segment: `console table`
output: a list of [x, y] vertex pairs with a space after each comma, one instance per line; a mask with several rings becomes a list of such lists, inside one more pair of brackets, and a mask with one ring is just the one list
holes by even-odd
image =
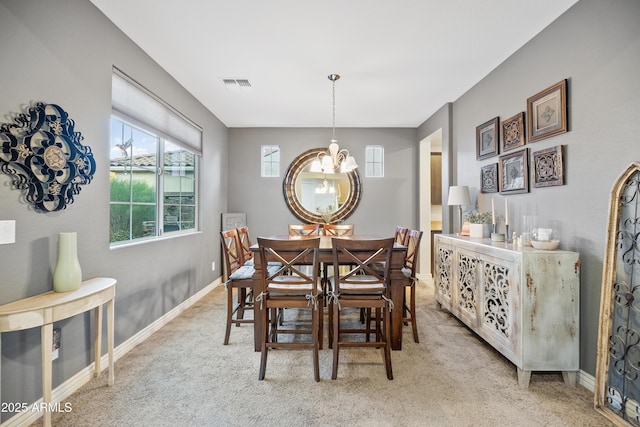
[[[96, 278], [83, 281], [79, 289], [71, 292], [59, 293], [52, 291], [0, 306], [0, 333], [27, 329], [41, 326], [42, 383], [43, 391], [43, 404], [51, 403], [52, 373], [52, 357], [53, 323], [88, 311], [95, 308], [94, 374], [97, 378], [100, 372], [103, 304], [107, 303], [107, 333], [108, 355], [108, 385], [114, 384], [113, 356], [115, 279], [109, 278]], [[51, 411], [45, 410], [43, 415], [45, 426], [51, 426]]]
[[513, 244], [451, 235], [437, 235], [435, 239], [434, 255], [436, 300], [439, 306], [447, 309], [478, 335], [517, 366], [519, 387], [528, 388], [532, 371], [561, 371], [566, 385], [575, 386], [577, 372], [579, 368], [579, 278], [580, 262], [578, 253], [560, 250], [546, 251], [526, 247], [517, 249]]

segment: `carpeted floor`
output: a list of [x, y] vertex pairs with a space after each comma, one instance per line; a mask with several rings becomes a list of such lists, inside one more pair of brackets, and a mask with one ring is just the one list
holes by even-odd
[[257, 381], [260, 353], [253, 351], [253, 326], [233, 327], [229, 346], [223, 346], [225, 310], [225, 290], [219, 287], [115, 363], [115, 384], [111, 387], [106, 386], [106, 374], [90, 382], [66, 400], [74, 408], [68, 413], [56, 413], [52, 422], [56, 426], [323, 426], [605, 426], [612, 425], [593, 409], [593, 394], [583, 387], [571, 388], [565, 386], [560, 373], [533, 373], [529, 389], [519, 389], [517, 382], [516, 367], [447, 313], [436, 309], [432, 288], [422, 282], [418, 289], [420, 344], [414, 344], [408, 325], [404, 327], [403, 350], [392, 352], [394, 380], [387, 380], [380, 350], [371, 349], [348, 349], [341, 351], [338, 380], [330, 380], [332, 356], [326, 345], [320, 353], [321, 383], [314, 382], [310, 350], [279, 350], [270, 352], [265, 381]]

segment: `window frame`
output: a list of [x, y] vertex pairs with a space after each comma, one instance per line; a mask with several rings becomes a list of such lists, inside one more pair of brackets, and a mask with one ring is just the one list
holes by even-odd
[[[280, 146], [275, 144], [262, 144], [260, 151], [260, 159], [261, 177], [266, 178], [279, 178], [281, 175], [280, 171], [281, 169], [281, 157], [282, 151]], [[272, 153], [267, 156], [264, 149], [277, 147], [279, 153], [279, 157], [277, 163], [277, 174], [273, 175], [265, 175], [265, 166], [270, 165], [269, 169], [273, 171], [273, 166], [276, 162], [271, 161], [267, 161], [267, 157], [271, 157]]]
[[[200, 202], [199, 198], [200, 190], [200, 165], [201, 155], [187, 144], [183, 143], [168, 135], [118, 110], [113, 109], [110, 118], [110, 130], [114, 119], [119, 121], [123, 124], [151, 135], [157, 139], [155, 158], [155, 206], [155, 218], [154, 235], [133, 238], [132, 209], [129, 210], [129, 240], [111, 241], [111, 234], [109, 238], [110, 249], [186, 235], [200, 233], [199, 219], [200, 215]], [[164, 211], [165, 205], [165, 163], [164, 159], [166, 152], [165, 147], [167, 142], [177, 146], [192, 155], [194, 160], [193, 165], [194, 224], [193, 228], [168, 231], [164, 230], [165, 215]], [[109, 217], [111, 222], [111, 206], [115, 204], [132, 206], [143, 204], [133, 202], [132, 198], [126, 202], [115, 202], [111, 200], [111, 190], [109, 201], [110, 211]], [[110, 151], [114, 146], [113, 135], [110, 135]], [[108, 172], [111, 173], [111, 165]]]
[[[385, 175], [384, 170], [384, 157], [385, 159], [384, 146], [382, 145], [365, 145], [365, 177], [370, 178], [384, 178]], [[381, 161], [369, 161], [370, 153], [372, 157], [375, 157], [375, 153], [374, 150], [380, 150], [381, 154]], [[381, 172], [379, 175], [377, 174], [370, 173], [370, 164], [371, 166], [371, 172], [374, 172], [376, 165], [379, 165]]]

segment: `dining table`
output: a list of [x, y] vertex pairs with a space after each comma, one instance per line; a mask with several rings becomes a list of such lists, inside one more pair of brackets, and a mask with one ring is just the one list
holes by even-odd
[[[390, 293], [394, 308], [391, 312], [391, 349], [396, 350], [402, 350], [402, 329], [403, 307], [405, 296], [405, 288], [409, 283], [409, 279], [402, 273], [407, 247], [395, 242], [392, 252], [390, 270]], [[365, 239], [380, 239], [380, 236], [364, 235], [355, 235], [353, 236], [318, 236], [320, 240], [318, 255], [319, 264], [333, 264], [332, 238]], [[262, 293], [264, 289], [261, 264], [258, 252], [258, 243], [251, 245], [250, 249], [254, 254], [254, 260], [255, 272], [253, 277], [254, 283], [254, 296]], [[261, 351], [261, 346], [264, 327], [261, 311], [261, 304], [257, 303], [254, 306], [254, 337], [255, 351]], [[279, 235], [267, 237], [271, 239], [296, 240], [310, 237]], [[350, 264], [346, 258], [344, 265]], [[277, 260], [266, 259], [268, 262]], [[340, 258], [338, 263], [342, 264]]]

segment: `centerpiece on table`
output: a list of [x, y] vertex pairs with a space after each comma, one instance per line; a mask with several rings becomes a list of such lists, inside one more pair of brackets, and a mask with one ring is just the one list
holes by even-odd
[[474, 210], [466, 214], [466, 220], [470, 223], [469, 228], [469, 236], [473, 238], [484, 238], [484, 232], [485, 224], [489, 223], [492, 218], [491, 212], [481, 212]]

